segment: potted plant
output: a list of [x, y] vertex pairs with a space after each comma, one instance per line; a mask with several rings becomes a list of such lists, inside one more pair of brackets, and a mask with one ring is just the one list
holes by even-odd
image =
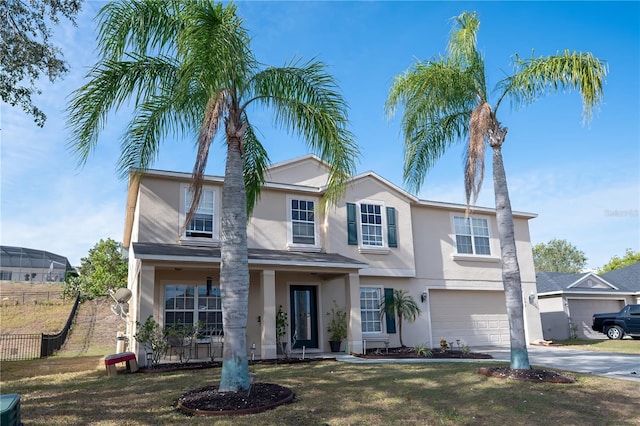
[[339, 352], [342, 340], [347, 337], [347, 315], [344, 309], [340, 308], [334, 300], [334, 305], [329, 312], [326, 313], [329, 319], [327, 330], [329, 334], [329, 341], [332, 352]]

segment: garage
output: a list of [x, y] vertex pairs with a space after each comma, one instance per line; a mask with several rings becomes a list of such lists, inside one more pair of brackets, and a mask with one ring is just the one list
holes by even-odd
[[509, 345], [510, 341], [509, 325], [505, 302], [504, 293], [500, 291], [478, 291], [430, 290], [430, 308], [433, 342], [434, 346], [438, 346], [440, 338], [444, 338], [449, 342], [455, 342], [459, 339], [461, 345], [465, 344], [469, 346], [504, 346]]
[[582, 299], [568, 299], [569, 314], [578, 338], [604, 339], [606, 336], [591, 329], [592, 319], [592, 315], [596, 313], [618, 312], [625, 306], [624, 301], [618, 300], [604, 300]]

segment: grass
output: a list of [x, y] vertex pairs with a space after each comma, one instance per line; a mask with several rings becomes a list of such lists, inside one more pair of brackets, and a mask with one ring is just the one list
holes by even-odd
[[[56, 300], [41, 302], [33, 302], [22, 304], [0, 305], [0, 315], [1, 333], [8, 334], [21, 334], [58, 333], [64, 326], [66, 322], [73, 305], [74, 300], [66, 300], [58, 299]], [[29, 321], [25, 321], [24, 318], [29, 318]]]
[[[222, 425], [378, 425], [382, 424], [477, 425], [514, 424], [524, 425], [553, 424], [606, 425], [636, 425], [640, 423], [637, 401], [640, 394], [637, 383], [594, 376], [576, 374], [577, 380], [574, 384], [537, 383], [491, 378], [477, 374], [478, 363], [460, 363], [357, 365], [328, 361], [309, 364], [264, 366], [252, 366], [251, 371], [258, 373], [258, 381], [276, 383], [292, 388], [296, 395], [295, 403], [259, 414], [239, 417], [189, 418], [174, 409], [177, 398], [186, 391], [215, 383], [219, 380], [220, 369], [213, 369], [168, 373], [119, 375], [113, 378], [107, 377], [103, 366], [95, 365], [96, 359], [89, 359], [85, 365], [78, 359], [67, 359], [69, 365], [85, 366], [85, 371], [63, 371], [63, 362], [44, 374], [35, 366], [48, 360], [1, 363], [2, 393], [21, 393], [22, 419], [28, 425], [74, 425], [78, 424], [111, 425], [201, 425], [214, 423]], [[489, 361], [482, 366], [494, 365]]]
[[574, 339], [558, 341], [554, 341], [552, 342], [571, 349], [575, 349], [604, 352], [609, 352], [629, 354], [636, 354], [640, 355], [640, 340], [635, 340], [626, 338], [621, 340], [608, 340], [610, 339], [600, 340]]

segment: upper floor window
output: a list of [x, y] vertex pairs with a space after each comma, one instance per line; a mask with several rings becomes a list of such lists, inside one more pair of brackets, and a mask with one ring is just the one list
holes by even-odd
[[398, 240], [396, 222], [396, 210], [392, 207], [386, 207], [381, 203], [365, 202], [359, 204], [347, 203], [347, 223], [348, 245], [360, 245], [360, 250], [375, 253], [387, 253], [389, 247], [398, 247]]
[[488, 222], [486, 218], [467, 218], [460, 216], [454, 216], [454, 230], [456, 241], [457, 254], [491, 255]]
[[315, 245], [315, 220], [314, 201], [291, 199], [291, 218], [292, 240], [293, 244], [302, 244]]
[[[199, 203], [190, 222], [186, 228], [185, 236], [188, 237], [209, 238], [210, 239], [214, 238], [214, 208], [215, 192], [211, 189], [203, 189], [201, 195]], [[185, 188], [184, 207], [184, 215], [186, 216], [192, 203], [192, 193], [189, 188]]]
[[372, 246], [381, 247], [383, 246], [382, 225], [382, 217], [381, 206], [376, 204], [363, 204], [360, 205], [360, 213], [362, 237], [362, 246]]

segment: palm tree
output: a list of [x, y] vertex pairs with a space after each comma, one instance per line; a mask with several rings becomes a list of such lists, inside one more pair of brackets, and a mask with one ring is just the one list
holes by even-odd
[[324, 202], [333, 202], [342, 194], [348, 177], [354, 170], [358, 150], [351, 134], [347, 129], [347, 107], [334, 80], [325, 70], [325, 65], [317, 61], [294, 61], [283, 67], [267, 67], [257, 62], [250, 48], [250, 39], [233, 4], [224, 6], [205, 0], [136, 1], [125, 0], [107, 4], [100, 10], [98, 42], [100, 59], [87, 75], [89, 81], [73, 93], [68, 109], [72, 150], [78, 155], [80, 164], [84, 164], [97, 143], [98, 137], [112, 111], [116, 111], [127, 101], [134, 106], [133, 115], [122, 138], [122, 148], [118, 166], [122, 176], [134, 170], [141, 174], [152, 164], [160, 149], [161, 142], [168, 137], [196, 142], [197, 152], [191, 188], [194, 195], [185, 223], [188, 224], [198, 204], [210, 145], [223, 126], [226, 145], [226, 163], [221, 205], [221, 258], [220, 277], [225, 344], [219, 391], [247, 390], [249, 386], [246, 334], [249, 280], [246, 225], [248, 215], [257, 199], [269, 159], [249, 120], [248, 107], [272, 107], [276, 126], [300, 135], [315, 152], [331, 166]]
[[475, 13], [465, 12], [455, 18], [446, 56], [418, 62], [403, 74], [396, 76], [389, 92], [385, 108], [389, 116], [393, 116], [398, 106], [403, 107], [402, 126], [405, 153], [404, 180], [412, 190], [418, 192], [427, 172], [452, 143], [467, 140], [465, 175], [467, 207], [476, 201], [483, 179], [485, 149], [487, 142], [493, 150], [493, 171], [496, 213], [501, 251], [503, 283], [510, 326], [511, 356], [511, 369], [530, 369], [525, 340], [521, 281], [516, 252], [512, 214], [501, 150], [508, 130], [498, 121], [497, 113], [503, 99], [509, 97], [514, 107], [524, 107], [550, 92], [578, 90], [583, 97], [583, 118], [587, 121], [592, 117], [592, 110], [602, 101], [607, 65], [589, 53], [563, 51], [551, 56], [524, 58], [516, 55], [513, 59], [514, 73], [497, 84], [498, 97], [493, 109], [489, 102], [486, 86], [484, 59], [477, 48], [477, 36], [479, 21]]
[[402, 338], [402, 329], [403, 319], [405, 319], [409, 322], [414, 322], [421, 312], [419, 307], [413, 299], [405, 290], [393, 289], [392, 297], [384, 299], [380, 307], [381, 314], [385, 314], [395, 318], [396, 314], [398, 318], [399, 337], [401, 347], [405, 347]]

